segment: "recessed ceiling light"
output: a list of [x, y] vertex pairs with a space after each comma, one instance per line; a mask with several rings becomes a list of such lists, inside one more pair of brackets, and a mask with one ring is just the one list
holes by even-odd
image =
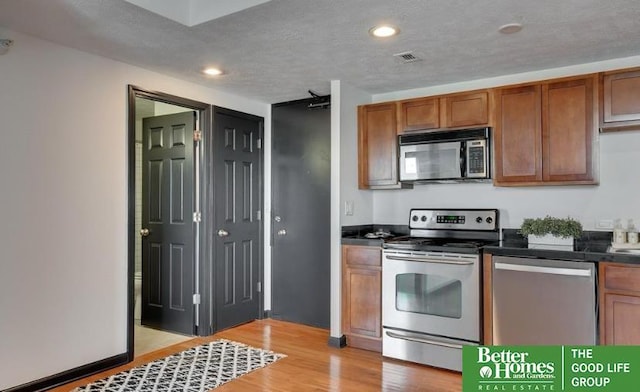
[[389, 25], [379, 25], [381, 26], [377, 26], [370, 28], [369, 32], [372, 36], [382, 38], [390, 37], [398, 34], [399, 33], [399, 29], [393, 26]]
[[511, 34], [516, 33], [522, 30], [523, 26], [519, 23], [510, 23], [502, 26], [498, 29], [499, 32], [505, 34]]
[[223, 73], [223, 71], [217, 68], [207, 68], [202, 71], [207, 75], [214, 76], [222, 75]]

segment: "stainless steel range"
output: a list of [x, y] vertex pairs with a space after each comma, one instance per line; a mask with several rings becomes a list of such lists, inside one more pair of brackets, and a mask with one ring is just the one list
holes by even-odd
[[498, 209], [411, 209], [409, 221], [410, 236], [388, 239], [383, 243], [382, 286], [383, 356], [390, 357], [460, 371], [462, 370], [462, 345], [478, 345], [480, 341], [480, 316], [481, 304], [480, 279], [482, 246], [499, 241]]

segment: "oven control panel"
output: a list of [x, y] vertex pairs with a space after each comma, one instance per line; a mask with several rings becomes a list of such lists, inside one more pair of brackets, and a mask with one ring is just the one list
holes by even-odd
[[411, 209], [410, 214], [409, 229], [432, 229], [436, 230], [440, 229], [457, 230], [479, 230], [494, 231], [498, 229], [498, 213], [496, 209], [479, 209], [461, 210], [439, 209]]

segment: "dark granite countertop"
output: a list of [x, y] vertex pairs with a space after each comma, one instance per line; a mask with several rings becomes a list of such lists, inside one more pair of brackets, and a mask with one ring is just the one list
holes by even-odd
[[[527, 240], [519, 234], [518, 229], [503, 229], [503, 240], [497, 245], [484, 247], [485, 252], [494, 255], [552, 259], [573, 261], [600, 262], [613, 262], [633, 264], [640, 264], [640, 254], [608, 253], [607, 249], [611, 242], [611, 232], [585, 231], [583, 237], [575, 240], [575, 251], [536, 249], [528, 248]], [[409, 231], [407, 225], [370, 225], [346, 226], [342, 227], [342, 244], [366, 246], [382, 246], [382, 239], [365, 238], [365, 234], [380, 231], [388, 232], [395, 236], [408, 235]]]
[[585, 232], [582, 238], [575, 240], [575, 251], [536, 249], [528, 248], [527, 240], [520, 235], [516, 229], [503, 229], [503, 240], [499, 245], [493, 246], [485, 246], [484, 251], [493, 255], [527, 257], [574, 261], [599, 262], [613, 262], [633, 264], [640, 264], [640, 254], [608, 253], [607, 249], [611, 243], [611, 232]]
[[380, 238], [367, 238], [365, 235], [369, 233], [374, 233], [380, 231], [390, 233], [392, 237], [407, 235], [410, 233], [407, 225], [369, 224], [368, 225], [346, 226], [342, 226], [342, 239], [340, 243], [350, 245], [373, 246], [381, 246], [383, 240]]

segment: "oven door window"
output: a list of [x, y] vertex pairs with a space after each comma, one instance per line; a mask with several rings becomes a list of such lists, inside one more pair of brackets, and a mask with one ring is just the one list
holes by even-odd
[[396, 310], [401, 311], [431, 315], [459, 319], [462, 315], [462, 281], [448, 277], [430, 274], [405, 273], [396, 275]]

